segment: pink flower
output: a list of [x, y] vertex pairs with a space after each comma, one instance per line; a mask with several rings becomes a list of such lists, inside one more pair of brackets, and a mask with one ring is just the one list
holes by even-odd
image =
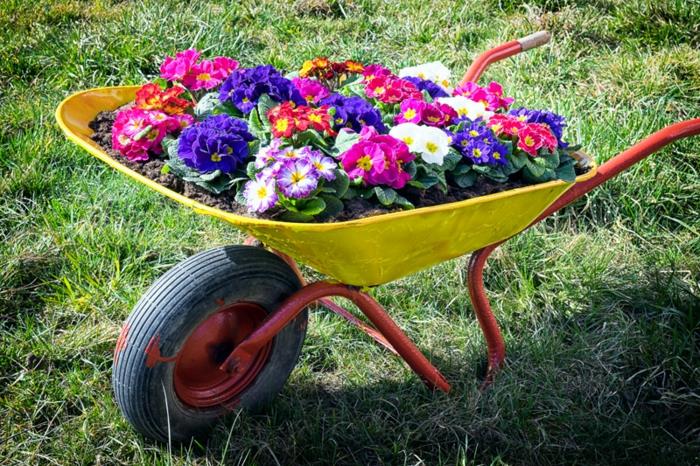
[[216, 57], [212, 60], [213, 62], [214, 73], [216, 78], [222, 81], [226, 79], [232, 72], [238, 68], [240, 64], [237, 60], [227, 57]]
[[518, 133], [518, 140], [517, 147], [530, 155], [534, 157], [538, 155], [538, 150], [544, 147], [551, 152], [555, 150], [558, 144], [556, 138], [549, 129], [549, 128], [544, 125], [536, 123], [525, 124], [525, 125]]
[[322, 99], [330, 95], [330, 91], [318, 81], [313, 79], [295, 77], [292, 80], [293, 85], [297, 88], [304, 99], [309, 103], [317, 104]]
[[442, 127], [448, 125], [452, 119], [457, 117], [457, 113], [448, 105], [436, 102], [430, 103], [412, 98], [401, 101], [400, 110], [395, 119], [396, 124], [407, 123], [424, 124], [429, 126]]
[[219, 85], [230, 75], [232, 71], [238, 68], [239, 62], [233, 59], [226, 57], [216, 57], [212, 60], [203, 60], [198, 63], [201, 53], [194, 49], [189, 49], [182, 52], [178, 52], [175, 58], [167, 57], [166, 58], [160, 69], [162, 78], [171, 81], [177, 81], [181, 82], [183, 86], [193, 91], [203, 89], [209, 90]]
[[414, 155], [410, 153], [407, 144], [389, 135], [379, 135], [374, 128], [365, 127], [360, 134], [360, 140], [340, 156], [343, 167], [352, 179], [361, 178], [365, 184], [371, 186], [386, 185], [395, 189], [400, 189], [404, 187], [411, 177], [404, 169], [405, 164], [415, 159]]
[[513, 98], [503, 97], [503, 88], [499, 83], [492, 81], [486, 87], [482, 87], [473, 82], [467, 82], [459, 86], [454, 90], [453, 95], [462, 95], [474, 101], [483, 103], [488, 111], [496, 111], [500, 109], [507, 110], [514, 100]]
[[400, 107], [400, 112], [396, 115], [395, 122], [398, 123], [418, 123], [421, 121], [422, 115], [428, 104], [422, 100], [416, 99], [407, 99], [402, 101]]
[[367, 83], [371, 81], [376, 78], [380, 78], [387, 77], [392, 75], [391, 71], [379, 64], [372, 64], [365, 67], [362, 73], [364, 81]]
[[393, 75], [377, 77], [368, 82], [365, 88], [365, 92], [368, 97], [374, 98], [384, 103], [397, 103], [407, 99], [422, 99], [422, 94], [414, 84], [409, 81], [399, 78]]
[[488, 120], [487, 124], [497, 136], [503, 135], [508, 136], [517, 136], [520, 130], [525, 127], [526, 123], [514, 116], [502, 114], [495, 114]]
[[195, 49], [189, 49], [178, 53], [177, 53], [175, 58], [167, 56], [160, 68], [161, 77], [169, 81], [180, 81], [189, 73], [200, 57], [201, 53]]
[[133, 107], [119, 112], [112, 127], [112, 148], [131, 161], [147, 161], [150, 153], [157, 154], [163, 153], [161, 143], [166, 134], [178, 132], [183, 128], [193, 123], [194, 119], [191, 115], [185, 114], [169, 115], [159, 110], [144, 110]]

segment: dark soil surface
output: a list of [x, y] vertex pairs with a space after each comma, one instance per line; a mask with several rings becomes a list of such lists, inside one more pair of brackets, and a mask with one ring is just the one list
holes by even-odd
[[[269, 219], [275, 219], [275, 213], [253, 214], [247, 211], [246, 207], [236, 202], [234, 191], [228, 191], [216, 196], [193, 183], [187, 182], [170, 174], [162, 174], [161, 169], [165, 164], [165, 160], [157, 158], [144, 162], [132, 162], [122, 157], [111, 148], [111, 136], [112, 126], [117, 112], [100, 112], [89, 126], [95, 131], [91, 137], [103, 150], [122, 164], [172, 190], [186, 196], [203, 204], [240, 215]], [[446, 193], [434, 188], [424, 191], [409, 186], [399, 192], [418, 208], [453, 202], [504, 191], [524, 186], [529, 184], [520, 180], [516, 180], [505, 183], [494, 183], [481, 176], [473, 187], [467, 188], [450, 187]], [[350, 220], [403, 210], [399, 207], [389, 208], [359, 199], [344, 200], [345, 208], [341, 213], [329, 221], [333, 222]]]

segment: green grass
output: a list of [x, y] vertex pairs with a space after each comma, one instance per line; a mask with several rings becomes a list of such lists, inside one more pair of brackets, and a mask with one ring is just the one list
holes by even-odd
[[242, 236], [227, 225], [195, 215], [121, 176], [63, 139], [52, 112], [63, 97], [79, 89], [122, 83], [141, 83], [155, 74], [160, 57], [191, 45], [239, 58], [245, 65], [266, 62], [285, 68], [297, 68], [304, 59], [319, 54], [398, 66], [438, 59], [462, 73], [476, 52], [545, 27], [555, 34], [552, 44], [493, 67], [485, 78], [497, 79], [521, 102], [532, 107], [550, 107], [571, 117], [569, 134], [601, 163], [667, 123], [700, 116], [700, 4], [681, 0], [509, 1], [454, 2], [339, 0], [212, 2], [151, 1], [117, 2], [0, 0], [0, 249], [0, 464], [533, 464], [697, 464], [700, 453], [700, 139], [679, 142], [629, 170], [562, 213], [508, 242], [493, 255], [485, 278], [508, 346], [508, 363], [492, 389], [481, 394], [477, 388], [485, 361], [483, 342], [464, 287], [466, 258], [454, 260], [377, 289], [376, 296], [455, 384], [451, 395], [429, 393], [403, 364], [331, 315], [314, 311], [299, 365], [283, 391], [264, 414], [241, 413], [221, 425], [206, 444], [170, 448], [145, 441], [128, 426], [113, 401], [110, 385], [111, 352], [122, 322], [145, 288], [170, 267], [199, 250], [240, 241]]

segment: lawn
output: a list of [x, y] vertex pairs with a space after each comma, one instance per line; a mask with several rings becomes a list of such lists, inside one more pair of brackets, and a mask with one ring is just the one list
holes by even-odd
[[551, 108], [570, 117], [569, 135], [601, 163], [666, 124], [700, 116], [700, 3], [680, 0], [508, 1], [335, 0], [257, 1], [50, 1], [0, 0], [0, 453], [1, 464], [570, 464], [698, 464], [700, 449], [700, 137], [675, 144], [628, 171], [553, 218], [506, 243], [490, 260], [485, 279], [509, 349], [507, 364], [490, 391], [477, 390], [485, 363], [484, 344], [465, 291], [466, 258], [456, 259], [374, 290], [376, 296], [454, 383], [452, 394], [430, 393], [404, 364], [330, 313], [313, 310], [301, 360], [278, 398], [262, 414], [239, 413], [220, 425], [206, 443], [181, 446], [155, 445], [135, 433], [121, 416], [111, 394], [112, 351], [122, 322], [148, 285], [177, 262], [207, 248], [240, 242], [243, 235], [225, 224], [196, 215], [120, 175], [65, 140], [52, 117], [56, 106], [67, 94], [90, 87], [143, 82], [156, 74], [160, 57], [191, 46], [238, 58], [245, 66], [263, 62], [287, 69], [297, 68], [305, 58], [321, 55], [402, 66], [439, 59], [461, 75], [477, 52], [543, 28], [553, 32], [553, 43], [495, 66], [484, 77], [502, 82], [508, 94], [532, 108]]

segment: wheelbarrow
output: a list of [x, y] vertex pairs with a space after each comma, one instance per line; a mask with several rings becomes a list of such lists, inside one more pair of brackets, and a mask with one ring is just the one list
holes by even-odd
[[[561, 209], [640, 160], [678, 139], [700, 134], [700, 118], [674, 124], [655, 133], [600, 166], [588, 159], [588, 171], [571, 183], [558, 180], [452, 203], [342, 222], [318, 224], [280, 222], [237, 215], [198, 203], [141, 175], [111, 157], [89, 138], [92, 132], [88, 125], [98, 112], [115, 109], [132, 100], [139, 86], [92, 89], [75, 94], [62, 101], [56, 112], [58, 123], [69, 139], [120, 172], [199, 213], [221, 219], [250, 234], [244, 245], [221, 247], [199, 253], [170, 269], [148, 289], [124, 324], [115, 346], [112, 381], [117, 403], [125, 417], [139, 432], [154, 439], [184, 441], [206, 432], [223, 416], [239, 408], [255, 409], [270, 401], [282, 388], [298, 360], [306, 330], [309, 304], [316, 303], [339, 315], [405, 361], [430, 389], [450, 392], [450, 383], [367, 292], [371, 287], [384, 284], [443, 261], [469, 253], [468, 286], [471, 302], [487, 345], [488, 366], [484, 386], [492, 382], [505, 357], [505, 345], [484, 288], [483, 270], [488, 257], [503, 242]], [[475, 60], [461, 81], [476, 81], [490, 64], [549, 42], [549, 33], [542, 31], [488, 50]], [[297, 260], [328, 276], [328, 280], [307, 283], [297, 265]], [[338, 296], [352, 301], [370, 322], [359, 318], [329, 298]]]

